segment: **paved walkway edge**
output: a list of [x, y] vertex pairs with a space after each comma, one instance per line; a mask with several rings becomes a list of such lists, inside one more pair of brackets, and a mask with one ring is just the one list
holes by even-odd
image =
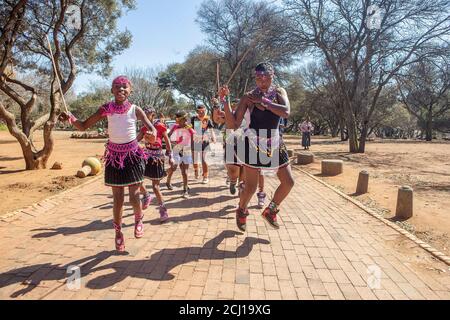
[[294, 169], [303, 173], [312, 179], [320, 183], [355, 205], [360, 208], [367, 213], [374, 217], [403, 235], [415, 243], [423, 249], [431, 254], [436, 258], [440, 260], [450, 266], [450, 257], [439, 251], [425, 242], [421, 240], [411, 233], [392, 222], [383, 217], [360, 202], [347, 195], [331, 185], [302, 169], [293, 163], [291, 164]]
[[69, 189], [47, 198], [24, 208], [9, 212], [5, 214], [0, 216], [0, 221], [9, 222], [8, 219], [14, 218], [16, 216], [20, 214], [24, 214], [34, 216], [33, 212], [44, 212], [50, 210], [61, 203], [57, 201], [62, 197], [82, 188], [95, 182], [103, 178], [103, 174], [99, 174], [88, 181], [84, 182], [79, 185]]

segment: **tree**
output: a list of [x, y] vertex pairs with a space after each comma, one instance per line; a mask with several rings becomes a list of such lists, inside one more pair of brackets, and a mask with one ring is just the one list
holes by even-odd
[[174, 101], [171, 90], [173, 86], [172, 80], [162, 75], [163, 69], [162, 67], [148, 68], [140, 68], [136, 67], [134, 68], [127, 68], [125, 72], [133, 83], [133, 90], [130, 99], [136, 104], [142, 107], [149, 106], [154, 108], [158, 112], [166, 112], [168, 106], [170, 106]]
[[[0, 103], [0, 118], [6, 122], [9, 132], [20, 142], [27, 170], [45, 168], [54, 147], [52, 132], [61, 109], [62, 96], [70, 90], [78, 72], [96, 72], [102, 75], [110, 74], [112, 58], [130, 45], [131, 37], [128, 31], [122, 32], [117, 31], [117, 22], [124, 11], [134, 7], [134, 0], [111, 0], [107, 1], [97, 0], [92, 1], [82, 0], [19, 0], [5, 2], [0, 8], [0, 89], [13, 103]], [[45, 80], [50, 78], [48, 99], [50, 103], [49, 112], [36, 119], [30, 116], [37, 107], [38, 91], [34, 85], [26, 82], [26, 77], [30, 73]], [[43, 126], [44, 146], [40, 151], [33, 150], [31, 140], [33, 132]], [[51, 55], [45, 38], [49, 35], [56, 67], [54, 71], [51, 62]], [[20, 124], [10, 110], [14, 104], [20, 107]], [[74, 21], [69, 10], [79, 12]], [[56, 76], [61, 80], [62, 92], [60, 92]]]
[[173, 79], [173, 87], [192, 101], [194, 105], [200, 102], [206, 106], [211, 112], [212, 108], [210, 101], [217, 94], [216, 75], [216, 69], [217, 55], [207, 48], [203, 47], [196, 47], [187, 57], [184, 63], [173, 64], [168, 67], [165, 73], [161, 74], [167, 78]]
[[[392, 85], [394, 76], [405, 67], [441, 52], [443, 42], [447, 41], [450, 28], [449, 10], [450, 6], [448, 0], [435, 0], [411, 1], [393, 0], [373, 1], [369, 0], [357, 1], [336, 0], [332, 1], [316, 0], [283, 0], [285, 8], [289, 14], [291, 25], [287, 31], [301, 47], [307, 46], [311, 54], [325, 59], [343, 96], [343, 105], [349, 138], [349, 152], [365, 152], [365, 144], [380, 97], [387, 86]], [[362, 115], [358, 121], [357, 114]], [[358, 127], [362, 128], [360, 133]]]
[[[216, 62], [220, 59], [221, 71], [221, 83], [224, 84], [230, 77], [233, 71], [237, 68], [236, 75], [231, 83], [231, 91], [236, 98], [244, 94], [245, 84], [251, 84], [254, 66], [261, 61], [270, 61], [277, 68], [290, 65], [293, 60], [294, 54], [299, 48], [293, 44], [289, 35], [285, 33], [287, 21], [285, 16], [280, 8], [266, 1], [238, 0], [209, 0], [202, 3], [198, 12], [197, 20], [202, 31], [207, 35], [207, 39], [212, 56], [217, 59], [211, 67], [215, 78]], [[214, 79], [214, 85], [210, 88], [217, 91]]]
[[[305, 105], [309, 110], [308, 114], [311, 118], [313, 122], [325, 122], [330, 130], [332, 137], [338, 137], [339, 130], [341, 133], [341, 139], [345, 141], [344, 129], [345, 131], [345, 122], [343, 106], [343, 97], [331, 72], [324, 61], [323, 61], [309, 63], [301, 72], [307, 90], [308, 90], [305, 101]], [[317, 123], [315, 123], [317, 128]]]
[[449, 97], [450, 93], [450, 71], [449, 62], [447, 57], [442, 57], [439, 59], [421, 61], [410, 66], [404, 74], [396, 77], [400, 94], [400, 100], [410, 113], [418, 119], [419, 123], [424, 124], [427, 141], [432, 141], [433, 137], [433, 131], [435, 127], [435, 123], [440, 121], [450, 109]]

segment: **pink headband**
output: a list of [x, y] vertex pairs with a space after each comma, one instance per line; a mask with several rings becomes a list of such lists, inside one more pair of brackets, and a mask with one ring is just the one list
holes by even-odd
[[125, 76], [120, 76], [114, 79], [112, 84], [114, 85], [112, 86], [117, 85], [124, 85], [129, 84], [131, 87], [131, 81]]

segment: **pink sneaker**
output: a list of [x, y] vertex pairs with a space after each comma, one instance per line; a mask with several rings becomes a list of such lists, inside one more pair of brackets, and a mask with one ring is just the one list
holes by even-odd
[[151, 203], [153, 199], [152, 195], [149, 192], [142, 200], [142, 209], [145, 210], [148, 208]]
[[113, 225], [116, 232], [115, 239], [115, 244], [116, 250], [120, 252], [124, 252], [125, 250], [124, 237], [122, 232], [121, 231], [121, 226], [120, 226], [114, 222], [113, 221]]
[[160, 206], [159, 208], [160, 218], [160, 222], [162, 223], [166, 222], [169, 218], [167, 208], [164, 206]]
[[138, 239], [142, 238], [144, 235], [144, 226], [143, 221], [144, 215], [139, 216], [135, 216], [135, 238]]

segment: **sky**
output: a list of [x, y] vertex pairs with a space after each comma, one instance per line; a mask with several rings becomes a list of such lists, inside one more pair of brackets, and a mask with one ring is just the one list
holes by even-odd
[[[137, 8], [121, 18], [119, 25], [120, 30], [128, 29], [133, 35], [131, 47], [115, 58], [113, 64], [116, 73], [128, 67], [150, 67], [165, 66], [171, 63], [184, 61], [188, 53], [198, 45], [204, 43], [205, 35], [201, 33], [199, 25], [195, 21], [199, 7], [203, 0], [137, 0]], [[106, 82], [100, 77], [93, 75], [79, 74], [74, 85], [75, 92], [79, 94], [88, 91], [91, 82]]]

